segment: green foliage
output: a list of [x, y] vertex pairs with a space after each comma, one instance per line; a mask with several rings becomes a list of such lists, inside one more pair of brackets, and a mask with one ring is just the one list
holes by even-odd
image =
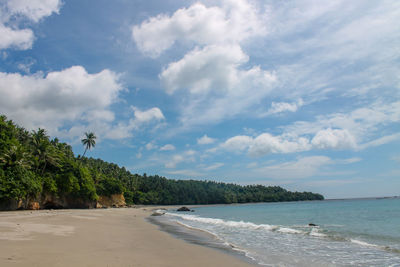
[[41, 183], [37, 176], [32, 172], [18, 165], [0, 171], [0, 201], [11, 199], [16, 199], [30, 197], [34, 197], [38, 195], [41, 191]]
[[[158, 204], [162, 205], [175, 204], [205, 204], [290, 201], [307, 200], [323, 200], [323, 195], [307, 192], [290, 192], [280, 187], [269, 187], [258, 185], [245, 186], [207, 181], [183, 180], [172, 180], [156, 175], [152, 176], [132, 174], [123, 167], [97, 159], [82, 157], [76, 158], [70, 145], [61, 142], [56, 138], [51, 140], [44, 129], [39, 129], [31, 133], [13, 123], [4, 116], [0, 116], [0, 204], [12, 200], [32, 198], [38, 198], [43, 194], [50, 194], [54, 196], [71, 198], [83, 201], [94, 201], [98, 199], [98, 195], [124, 194], [127, 204]], [[86, 147], [85, 151], [95, 146], [96, 136], [92, 133], [86, 133], [86, 138], [81, 141]]]

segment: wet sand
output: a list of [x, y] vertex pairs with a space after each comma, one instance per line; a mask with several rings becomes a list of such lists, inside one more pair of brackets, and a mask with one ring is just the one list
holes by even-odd
[[147, 266], [208, 266], [253, 266], [237, 257], [211, 248], [189, 243], [173, 237], [167, 233], [159, 230], [157, 226], [146, 221], [153, 208], [143, 207], [139, 208], [104, 209], [82, 210], [52, 210], [30, 211], [0, 212], [0, 266]]

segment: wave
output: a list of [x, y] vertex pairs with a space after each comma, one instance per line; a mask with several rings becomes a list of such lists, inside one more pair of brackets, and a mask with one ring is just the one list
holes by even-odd
[[251, 222], [237, 221], [226, 221], [222, 219], [200, 217], [196, 215], [184, 215], [171, 213], [167, 213], [167, 215], [178, 217], [188, 221], [193, 221], [207, 224], [224, 226], [236, 228], [245, 228], [253, 230], [271, 230], [269, 231], [278, 230], [279, 226], [272, 225], [266, 224], [256, 224]]
[[[316, 238], [320, 238], [343, 242], [350, 242], [360, 246], [373, 248], [396, 253], [400, 253], [400, 249], [368, 243], [357, 239], [349, 238], [344, 237], [337, 233], [330, 233], [321, 228], [321, 226], [315, 227], [311, 227], [307, 225], [299, 225], [291, 227], [277, 225], [263, 224], [259, 224], [243, 221], [235, 221], [213, 218], [201, 217], [197, 215], [191, 215], [171, 213], [167, 212], [166, 215], [183, 219], [183, 220], [224, 227], [235, 228], [240, 228], [245, 230], [249, 230], [277, 232], [283, 234], [305, 235]], [[187, 225], [180, 221], [176, 221], [188, 228], [192, 228], [206, 232], [221, 240], [217, 234], [207, 230]], [[233, 249], [237, 248], [234, 244], [229, 244]]]

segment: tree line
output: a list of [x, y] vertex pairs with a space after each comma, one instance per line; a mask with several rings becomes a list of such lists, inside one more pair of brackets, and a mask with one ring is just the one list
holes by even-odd
[[[37, 199], [47, 194], [60, 197], [78, 198], [83, 200], [94, 201], [100, 196], [106, 196], [123, 193], [127, 204], [208, 204], [291, 201], [308, 200], [323, 200], [323, 195], [307, 192], [291, 192], [277, 186], [250, 185], [246, 186], [209, 181], [183, 180], [174, 180], [156, 175], [145, 175], [133, 174], [123, 167], [97, 159], [75, 156], [70, 145], [60, 142], [57, 138], [51, 139], [43, 128], [30, 132], [9, 120], [4, 116], [0, 116], [0, 204], [10, 200], [23, 199]], [[87, 151], [95, 146], [95, 133], [87, 133], [82, 142], [85, 146], [84, 156]]]

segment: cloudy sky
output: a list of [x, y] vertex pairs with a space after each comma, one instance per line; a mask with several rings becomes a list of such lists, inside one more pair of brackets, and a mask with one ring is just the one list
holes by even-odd
[[122, 0], [0, 0], [0, 113], [29, 129], [46, 128], [51, 136], [73, 144], [76, 155], [84, 153], [80, 141], [85, 131], [93, 131], [98, 137], [96, 148], [88, 154], [124, 166], [134, 173], [156, 174], [179, 179], [203, 179], [244, 184], [279, 185], [290, 190], [319, 192], [330, 198], [400, 195], [400, 2], [396, 0], [367, 1], [363, 0], [341, 1], [290, 0], [286, 1], [226, 0], [219, 1], [141, 0], [134, 1]]

